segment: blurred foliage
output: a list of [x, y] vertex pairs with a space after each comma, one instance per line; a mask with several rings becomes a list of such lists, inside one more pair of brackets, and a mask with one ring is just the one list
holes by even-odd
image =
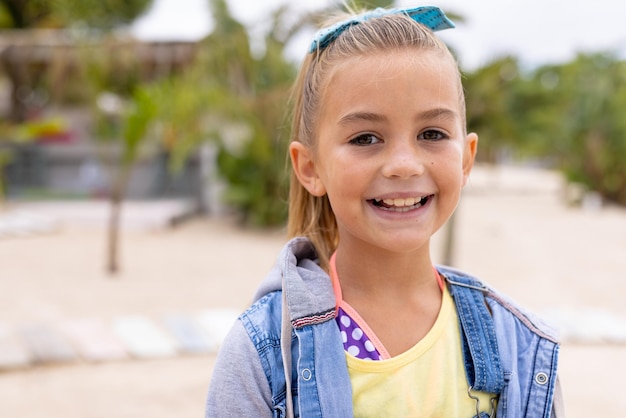
[[515, 104], [515, 85], [519, 76], [518, 62], [513, 57], [506, 57], [478, 69], [474, 72], [466, 74], [463, 81], [466, 94], [467, 121], [469, 130], [479, 133], [480, 141], [480, 147], [479, 158], [493, 162], [502, 148], [513, 146], [517, 138], [515, 115], [511, 113], [511, 104]]
[[[245, 223], [257, 225], [273, 225], [282, 223], [286, 216], [287, 178], [284, 168], [286, 151], [286, 111], [290, 86], [295, 76], [295, 67], [286, 61], [284, 50], [291, 32], [289, 28], [283, 30], [285, 8], [277, 10], [272, 17], [272, 30], [266, 35], [264, 52], [253, 54], [250, 47], [246, 28], [231, 17], [224, 0], [211, 0], [216, 26], [214, 31], [203, 44], [203, 49], [210, 53], [208, 69], [209, 82], [219, 92], [234, 99], [228, 106], [222, 108], [223, 123], [236, 125], [243, 124], [250, 128], [248, 138], [221, 137], [218, 158], [219, 171], [228, 183], [229, 187], [224, 197], [227, 203], [239, 208]], [[232, 147], [229, 141], [244, 142], [241, 147]], [[216, 108], [221, 108], [220, 103], [214, 103]]]
[[157, 105], [155, 96], [146, 88], [137, 88], [132, 97], [131, 105], [124, 115], [122, 132], [123, 148], [122, 163], [125, 165], [130, 165], [136, 160], [141, 142], [147, 138], [147, 134], [154, 119], [157, 114]]
[[372, 9], [380, 7], [384, 8], [393, 6], [393, 1], [385, 0], [352, 0], [345, 2], [337, 2], [339, 6], [344, 6], [352, 10]]
[[[247, 28], [232, 17], [224, 0], [210, 0], [216, 26], [213, 32], [201, 43], [196, 68], [187, 74], [179, 85], [180, 91], [188, 91], [192, 96], [198, 94], [203, 96], [201, 112], [191, 112], [197, 116], [183, 123], [183, 115], [170, 118], [169, 127], [174, 126], [179, 120], [177, 132], [184, 132], [195, 118], [195, 135], [176, 135], [168, 142], [172, 151], [173, 163], [176, 167], [205, 140], [214, 140], [218, 146], [218, 170], [228, 186], [223, 197], [226, 203], [237, 209], [244, 223], [254, 225], [274, 225], [283, 223], [286, 216], [287, 176], [285, 170], [286, 138], [288, 131], [286, 112], [290, 86], [295, 76], [295, 66], [286, 59], [284, 52], [287, 42], [295, 31], [293, 27], [286, 27], [284, 16], [286, 8], [279, 9], [272, 15], [271, 29], [264, 40], [263, 51], [251, 50]], [[172, 116], [180, 110], [172, 108], [170, 112]]]
[[[139, 106], [137, 91], [150, 98], [155, 110], [143, 126], [142, 135], [134, 135], [137, 145], [147, 143], [143, 138], [150, 139], [168, 153], [172, 170], [180, 169], [204, 141], [213, 141], [218, 147], [218, 172], [229, 185], [223, 197], [225, 203], [238, 210], [243, 223], [251, 225], [278, 225], [286, 218], [287, 178], [285, 167], [286, 143], [284, 138], [288, 133], [287, 109], [290, 87], [295, 75], [295, 66], [286, 59], [284, 52], [287, 42], [303, 22], [297, 22], [293, 27], [284, 25], [285, 8], [277, 10], [272, 17], [273, 21], [262, 50], [253, 50], [250, 45], [248, 29], [232, 17], [224, 0], [210, 0], [216, 26], [211, 34], [199, 43], [195, 61], [192, 66], [169, 77], [124, 85], [108, 79], [108, 63], [91, 59], [86, 69], [92, 91], [88, 97], [100, 92], [100, 99], [95, 111], [98, 115], [98, 131], [103, 138], [118, 138], [120, 130], [131, 122], [129, 110]], [[134, 142], [124, 141], [124, 146], [133, 158], [137, 157], [136, 148], [129, 148]], [[108, 108], [118, 109], [111, 113]]]
[[0, 28], [10, 29], [41, 28], [57, 28], [80, 24], [89, 27], [103, 29], [110, 29], [130, 22], [137, 17], [151, 4], [153, 0], [0, 0]]
[[515, 58], [503, 58], [465, 75], [469, 130], [478, 132], [481, 139], [479, 157], [486, 161], [495, 162], [503, 155], [519, 159], [534, 158], [562, 170], [569, 180], [584, 184], [587, 188], [597, 191], [606, 199], [626, 205], [626, 167], [623, 162], [626, 152], [626, 119], [622, 116], [626, 110], [626, 62], [609, 53], [579, 54], [573, 61], [559, 65], [549, 65], [523, 72]]
[[[626, 205], [626, 167], [623, 162], [626, 155], [626, 120], [623, 115], [626, 110], [626, 63], [608, 54], [579, 55], [574, 61], [556, 68], [543, 68], [535, 77], [543, 87], [549, 89], [546, 93], [553, 101], [553, 108], [562, 124], [552, 124], [552, 132], [546, 126], [546, 134], [554, 133], [554, 143], [548, 151], [571, 180], [582, 183], [599, 192], [607, 199]], [[546, 135], [544, 139], [547, 143], [551, 138]]]
[[0, 0], [0, 27], [5, 28], [20, 29], [36, 27], [49, 27], [58, 25], [53, 23], [52, 12], [52, 2], [48, 0]]
[[63, 22], [78, 22], [88, 27], [109, 29], [125, 25], [131, 22], [147, 9], [153, 0], [52, 0], [54, 15]]
[[117, 273], [119, 269], [119, 237], [121, 208], [134, 164], [138, 158], [141, 144], [149, 138], [148, 133], [157, 113], [157, 106], [156, 99], [148, 89], [139, 87], [135, 90], [128, 108], [123, 112], [120, 125], [122, 133], [122, 152], [120, 164], [115, 176], [110, 195], [111, 210], [109, 222], [108, 237], [107, 271], [111, 274]]

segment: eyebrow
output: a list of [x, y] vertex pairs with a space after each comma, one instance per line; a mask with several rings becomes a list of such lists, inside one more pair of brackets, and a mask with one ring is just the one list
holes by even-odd
[[454, 120], [458, 115], [458, 113], [448, 108], [435, 108], [422, 112], [418, 117], [418, 119], [424, 119], [428, 120], [435, 119]]
[[[339, 120], [339, 125], [346, 125], [360, 121], [379, 122], [384, 122], [388, 118], [381, 114], [370, 112], [363, 112], [357, 111], [342, 116]], [[452, 120], [457, 119], [458, 113], [448, 108], [433, 108], [420, 113], [416, 116], [415, 120], [431, 120], [435, 119]]]
[[349, 113], [340, 118], [339, 124], [343, 125], [347, 125], [356, 122], [363, 121], [376, 122], [380, 122], [388, 119], [383, 115], [371, 112], [352, 112], [354, 113]]

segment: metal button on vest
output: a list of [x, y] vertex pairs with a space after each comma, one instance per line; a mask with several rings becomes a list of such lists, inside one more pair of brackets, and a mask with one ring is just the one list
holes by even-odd
[[306, 368], [302, 370], [301, 375], [303, 379], [303, 380], [308, 381], [312, 378], [312, 373], [310, 369]]
[[543, 372], [540, 372], [536, 374], [535, 379], [536, 383], [537, 383], [540, 385], [544, 385], [548, 382], [548, 378], [547, 374]]

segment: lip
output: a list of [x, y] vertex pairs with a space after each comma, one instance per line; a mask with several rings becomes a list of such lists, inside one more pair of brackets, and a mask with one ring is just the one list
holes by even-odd
[[416, 198], [416, 197], [420, 198], [434, 195], [434, 193], [422, 192], [405, 192], [387, 193], [380, 195], [374, 196], [366, 200], [372, 200], [376, 199], [378, 200], [391, 199], [400, 198], [398, 199]]

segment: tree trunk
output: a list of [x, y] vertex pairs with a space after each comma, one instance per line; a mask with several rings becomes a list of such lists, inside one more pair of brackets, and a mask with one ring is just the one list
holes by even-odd
[[454, 266], [454, 252], [456, 237], [456, 230], [455, 226], [456, 220], [456, 216], [457, 210], [451, 216], [448, 221], [446, 227], [444, 244], [442, 264], [449, 266]]
[[123, 163], [116, 180], [111, 191], [110, 200], [110, 213], [108, 233], [108, 241], [107, 268], [107, 272], [112, 276], [116, 275], [119, 271], [120, 267], [119, 258], [120, 225], [121, 219], [122, 206], [132, 167], [132, 165], [127, 163]]
[[5, 175], [6, 167], [9, 163], [11, 158], [11, 151], [4, 149], [0, 149], [0, 213], [5, 209], [7, 189], [7, 183]]

